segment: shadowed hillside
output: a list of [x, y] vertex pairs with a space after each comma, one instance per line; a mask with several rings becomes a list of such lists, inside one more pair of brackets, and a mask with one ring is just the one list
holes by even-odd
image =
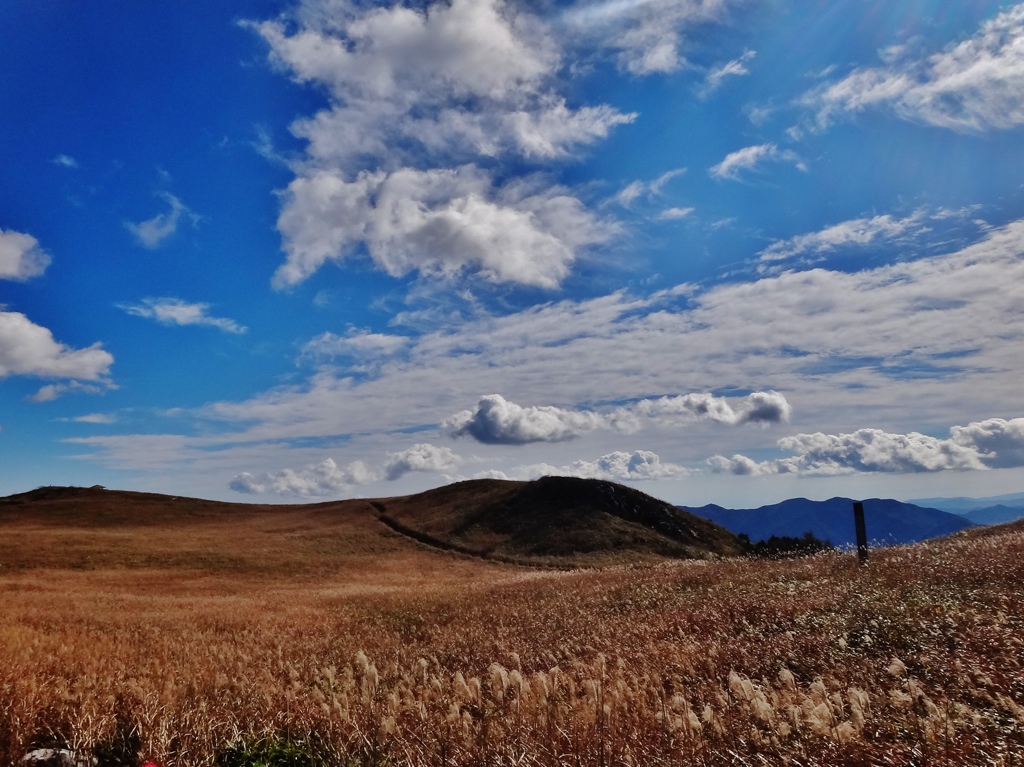
[[569, 560], [581, 564], [620, 561], [640, 561], [657, 557], [696, 558], [742, 554], [741, 542], [725, 529], [636, 490], [608, 481], [548, 476], [528, 483], [496, 480], [470, 480], [407, 497], [372, 502], [382, 513], [382, 521], [427, 542], [487, 557], [539, 563]]

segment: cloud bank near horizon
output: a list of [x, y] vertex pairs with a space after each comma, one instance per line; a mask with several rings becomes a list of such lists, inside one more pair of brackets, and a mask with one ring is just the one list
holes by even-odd
[[915, 432], [899, 434], [868, 428], [851, 433], [831, 435], [822, 433], [800, 434], [780, 439], [777, 444], [780, 449], [795, 452], [796, 456], [758, 462], [740, 454], [727, 458], [718, 454], [707, 460], [712, 472], [754, 476], [792, 474], [812, 476], [830, 476], [863, 472], [908, 473], [1024, 467], [1024, 418], [1010, 419], [992, 418], [950, 428], [950, 438], [942, 439]]

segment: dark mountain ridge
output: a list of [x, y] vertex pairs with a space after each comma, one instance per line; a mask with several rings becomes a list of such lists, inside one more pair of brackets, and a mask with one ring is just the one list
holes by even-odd
[[[853, 499], [835, 497], [824, 501], [812, 501], [805, 498], [797, 498], [753, 509], [727, 509], [713, 504], [700, 507], [685, 507], [689, 512], [708, 519], [738, 534], [743, 532], [753, 541], [768, 539], [771, 535], [797, 537], [809, 532], [837, 546], [851, 546], [856, 544], [853, 511]], [[874, 545], [889, 545], [911, 543], [956, 532], [973, 525], [971, 521], [959, 515], [889, 499], [874, 498], [863, 501], [868, 539]]]

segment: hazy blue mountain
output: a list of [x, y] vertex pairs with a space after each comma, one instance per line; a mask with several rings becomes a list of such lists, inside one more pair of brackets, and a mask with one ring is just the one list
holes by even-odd
[[[754, 509], [727, 509], [713, 504], [700, 507], [684, 507], [687, 511], [706, 518], [736, 533], [746, 533], [753, 542], [773, 536], [799, 536], [808, 531], [821, 539], [827, 539], [837, 546], [856, 545], [852, 499], [836, 497], [825, 501], [812, 501], [801, 497]], [[974, 525], [971, 521], [960, 515], [890, 499], [869, 499], [864, 501], [866, 529], [869, 541], [875, 545], [910, 543], [952, 533]]]
[[1004, 504], [1009, 507], [1024, 507], [1024, 493], [1009, 494], [979, 498], [959, 497], [943, 497], [912, 499], [907, 502], [920, 506], [960, 514], [970, 511], [983, 509]]
[[959, 514], [964, 518], [976, 524], [983, 525], [1000, 524], [1014, 521], [1024, 518], [1024, 506], [1009, 506], [1001, 504], [970, 510]]

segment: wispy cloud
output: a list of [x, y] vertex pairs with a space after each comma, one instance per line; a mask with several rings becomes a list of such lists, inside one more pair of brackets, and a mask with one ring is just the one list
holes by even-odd
[[819, 254], [834, 251], [842, 247], [851, 245], [862, 246], [885, 240], [896, 240], [907, 234], [928, 231], [924, 210], [919, 210], [904, 218], [897, 218], [888, 214], [845, 221], [815, 232], [777, 241], [760, 252], [761, 261], [776, 261], [807, 254]]
[[153, 319], [163, 324], [184, 326], [195, 325], [215, 327], [228, 333], [239, 334], [247, 332], [247, 328], [230, 319], [211, 316], [207, 313], [211, 305], [205, 303], [191, 303], [175, 298], [146, 298], [139, 304], [122, 304], [118, 306], [131, 315]]
[[150, 249], [154, 249], [158, 247], [177, 231], [180, 222], [184, 220], [194, 226], [200, 221], [200, 217], [193, 212], [176, 197], [168, 193], [162, 193], [160, 196], [169, 204], [170, 208], [167, 212], [160, 213], [150, 219], [137, 223], [125, 222], [125, 226], [135, 237], [139, 244]]
[[680, 220], [688, 217], [696, 210], [692, 207], [672, 207], [661, 211], [658, 215], [659, 220]]
[[788, 149], [780, 150], [776, 144], [770, 143], [746, 147], [728, 154], [721, 162], [709, 169], [710, 176], [726, 180], [739, 180], [745, 172], [750, 172], [756, 170], [762, 165], [769, 162], [784, 162], [794, 164], [799, 170], [806, 171], [807, 167], [801, 158], [793, 151]]
[[78, 168], [79, 166], [78, 162], [73, 158], [65, 154], [59, 154], [54, 157], [52, 161], [54, 164], [69, 168]]
[[43, 274], [51, 261], [50, 257], [39, 245], [38, 241], [30, 235], [13, 231], [0, 229], [0, 279], [19, 281], [24, 281]]
[[618, 63], [621, 68], [635, 75], [672, 72], [686, 66], [686, 60], [679, 50], [686, 33], [701, 25], [721, 21], [736, 3], [725, 0], [596, 0], [574, 4], [563, 16], [563, 21], [571, 33], [595, 40], [598, 45], [618, 51]]
[[[193, 415], [219, 427], [209, 440], [224, 447], [294, 441], [354, 434], [383, 434], [406, 429], [429, 430], [473, 402], [466, 423], [476, 417], [480, 391], [503, 392], [502, 398], [523, 410], [544, 405], [556, 391], [562, 412], [606, 417], [616, 409], [572, 403], [630, 402], [640, 392], [703, 391], [729, 384], [741, 391], [758, 391], [769, 381], [795, 406], [800, 424], [829, 424], [849, 409], [884, 414], [877, 424], [888, 433], [908, 433], [916, 423], [954, 423], [969, 406], [984, 413], [1012, 412], [1019, 404], [1020, 339], [1024, 334], [1024, 220], [989, 230], [973, 244], [946, 253], [850, 272], [821, 267], [704, 288], [688, 285], [640, 296], [623, 291], [587, 300], [561, 300], [498, 316], [485, 312], [411, 332], [408, 346], [368, 377], [355, 379], [347, 371], [321, 366], [304, 381], [284, 384], [245, 400], [217, 402]], [[756, 443], [762, 431], [718, 429], [715, 421], [682, 413], [679, 423], [700, 436], [700, 442], [675, 440], [675, 449], [697, 462], [710, 453], [743, 452], [724, 446], [703, 450], [708, 441]], [[115, 442], [99, 436], [86, 444], [118, 466], [132, 463], [131, 434]], [[629, 431], [599, 428], [580, 432], [580, 444], [592, 444]], [[656, 418], [636, 416], [646, 438], [672, 435]], [[577, 432], [576, 418], [549, 413], [567, 437]], [[210, 454], [183, 446], [181, 460], [210, 461]], [[834, 434], [853, 433], [845, 427], [815, 426]], [[735, 413], [744, 397], [725, 398]], [[510, 424], [524, 421], [509, 407]], [[912, 417], [905, 406], [914, 401]], [[540, 431], [547, 438], [560, 432]]]
[[808, 93], [801, 101], [815, 112], [816, 127], [824, 128], [841, 116], [876, 109], [889, 109], [902, 118], [961, 132], [1013, 128], [1024, 124], [1024, 4], [1019, 4], [1002, 12], [981, 26], [976, 35], [920, 61], [891, 55], [888, 66], [856, 69], [844, 78]]
[[411, 341], [410, 337], [383, 333], [377, 333], [362, 329], [352, 328], [344, 335], [339, 335], [329, 332], [325, 332], [304, 344], [301, 353], [301, 358], [319, 361], [340, 357], [369, 358], [387, 357], [407, 348]]
[[749, 75], [749, 71], [746, 66], [756, 55], [755, 51], [747, 49], [742, 56], [708, 72], [703, 85], [699, 91], [700, 97], [705, 98], [718, 89], [726, 78]]
[[673, 179], [686, 173], [687, 168], [675, 168], [662, 174], [652, 181], [648, 182], [637, 180], [630, 183], [616, 194], [613, 200], [622, 206], [628, 208], [638, 199], [642, 197], [651, 198], [661, 195], [665, 186]]
[[71, 420], [79, 423], [96, 424], [100, 424], [104, 425], [108, 424], [112, 424], [116, 422], [116, 418], [108, 414], [98, 413], [92, 413], [72, 418]]

